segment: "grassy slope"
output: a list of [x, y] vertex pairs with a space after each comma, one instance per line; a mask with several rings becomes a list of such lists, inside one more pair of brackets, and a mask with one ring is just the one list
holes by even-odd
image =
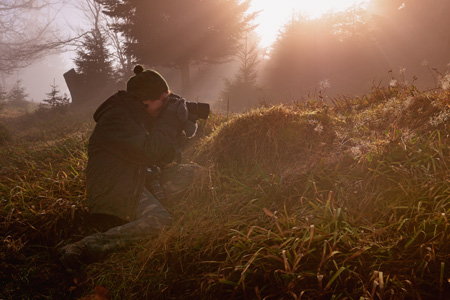
[[[2, 239], [2, 260], [12, 275], [4, 271], [1, 280], [6, 282], [5, 298], [19, 295], [24, 298], [39, 294], [73, 298], [94, 293], [94, 287], [103, 286], [113, 299], [300, 299], [357, 299], [361, 297], [380, 299], [446, 299], [450, 293], [448, 281], [450, 277], [449, 180], [449, 93], [444, 91], [418, 92], [409, 88], [378, 89], [359, 99], [340, 99], [331, 107], [312, 103], [264, 108], [234, 117], [227, 121], [215, 115], [202, 126], [203, 136], [186, 147], [185, 160], [192, 160], [204, 166], [192, 187], [183, 198], [165, 203], [177, 221], [156, 239], [110, 256], [107, 261], [91, 265], [76, 274], [64, 274], [52, 261], [52, 248], [61, 241], [66, 243], [88, 233], [82, 219], [86, 216], [83, 171], [86, 161], [86, 140], [92, 127], [92, 122], [74, 122], [78, 127], [67, 126], [63, 137], [49, 133], [33, 146], [28, 143], [37, 133], [29, 134], [24, 130], [22, 139], [1, 148], [1, 226], [6, 235]], [[61, 285], [51, 284], [60, 277]]]

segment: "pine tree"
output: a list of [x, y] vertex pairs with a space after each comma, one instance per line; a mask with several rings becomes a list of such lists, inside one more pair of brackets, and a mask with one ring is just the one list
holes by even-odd
[[0, 112], [3, 109], [7, 98], [6, 99], [6, 94], [8, 94], [4, 91], [3, 86], [0, 85]]
[[238, 58], [241, 63], [237, 76], [237, 80], [241, 82], [246, 85], [252, 86], [256, 86], [256, 81], [258, 76], [256, 68], [258, 63], [259, 63], [258, 58], [257, 42], [250, 44], [246, 36], [245, 43], [239, 46], [238, 51]]
[[89, 94], [89, 96], [94, 97], [112, 85], [113, 81], [113, 70], [109, 52], [106, 46], [106, 42], [101, 32], [97, 30], [93, 30], [85, 35], [81, 45], [77, 50], [77, 56], [74, 61], [77, 68], [77, 72], [81, 77], [86, 90]]
[[22, 86], [22, 82], [21, 80], [17, 80], [15, 84], [9, 92], [8, 91], [7, 98], [8, 102], [14, 105], [22, 105], [26, 103], [27, 101], [28, 94], [26, 92], [26, 88]]
[[0, 103], [6, 101], [6, 94], [7, 94], [2, 85], [0, 85]]
[[46, 92], [47, 98], [42, 100], [45, 104], [47, 106], [53, 109], [62, 109], [66, 107], [70, 102], [70, 100], [67, 95], [68, 94], [64, 94], [63, 96], [60, 95], [60, 91], [54, 81], [54, 83], [51, 86], [51, 90], [48, 94]]
[[222, 92], [222, 96], [227, 102], [231, 111], [240, 111], [246, 108], [252, 107], [257, 105], [261, 93], [261, 89], [257, 84], [258, 71], [257, 73], [258, 57], [257, 45], [256, 41], [250, 44], [246, 36], [245, 42], [238, 47], [238, 54], [237, 56], [241, 64], [239, 69], [233, 80], [229, 79], [225, 79], [225, 88]]
[[163, 1], [157, 0], [130, 0], [126, 1], [118, 0], [96, 0], [105, 5], [107, 14], [118, 19], [115, 29], [123, 33], [129, 42], [127, 48], [130, 54], [143, 64], [154, 66], [161, 66], [177, 68], [181, 71], [182, 88], [185, 95], [190, 93], [190, 65], [194, 63], [220, 63], [234, 55], [242, 35], [251, 28], [250, 22], [254, 19], [255, 14], [245, 14], [250, 5], [250, 0], [231, 0], [227, 1], [219, 0], [167, 0]]

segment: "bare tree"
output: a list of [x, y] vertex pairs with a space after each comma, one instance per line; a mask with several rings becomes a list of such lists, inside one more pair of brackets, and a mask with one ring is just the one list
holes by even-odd
[[114, 28], [116, 26], [113, 24], [117, 24], [121, 21], [119, 19], [114, 17], [106, 16], [106, 28], [105, 33], [108, 37], [109, 42], [109, 46], [113, 49], [112, 54], [116, 68], [125, 80], [132, 72], [133, 64], [136, 60], [126, 51], [126, 47], [125, 45], [130, 43], [130, 38], [127, 37]]
[[[18, 69], [23, 68], [31, 64], [37, 59], [49, 54], [50, 51], [58, 49], [65, 45], [69, 41], [60, 39], [58, 32], [53, 25], [54, 17], [58, 9], [57, 7], [63, 4], [65, 0], [0, 0], [0, 73], [9, 74]], [[48, 15], [53, 15], [53, 17], [48, 17]]]

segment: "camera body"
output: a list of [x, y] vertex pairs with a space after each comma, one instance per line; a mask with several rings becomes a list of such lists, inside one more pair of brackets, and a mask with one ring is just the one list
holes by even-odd
[[[207, 103], [196, 102], [192, 102], [186, 101], [186, 105], [188, 112], [188, 119], [194, 122], [195, 122], [199, 119], [204, 119], [205, 121], [208, 117], [210, 112], [210, 105]], [[170, 94], [168, 98], [167, 103], [171, 103], [178, 101], [182, 99], [182, 97], [172, 93], [173, 94]]]
[[188, 115], [188, 119], [195, 122], [198, 119], [202, 119], [206, 120], [208, 118], [210, 111], [210, 107], [208, 103], [194, 102], [186, 102], [186, 105], [189, 113]]

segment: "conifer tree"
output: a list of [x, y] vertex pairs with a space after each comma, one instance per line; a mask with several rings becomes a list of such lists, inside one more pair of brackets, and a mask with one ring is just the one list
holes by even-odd
[[161, 66], [178, 68], [181, 72], [183, 94], [190, 94], [190, 65], [197, 62], [204, 63], [220, 63], [229, 58], [236, 53], [237, 47], [244, 33], [250, 29], [250, 21], [254, 20], [255, 14], [245, 14], [250, 4], [250, 0], [241, 1], [237, 0], [224, 1], [220, 0], [167, 0], [163, 1], [157, 0], [130, 0], [126, 1], [120, 0], [96, 0], [104, 5], [107, 14], [121, 21], [114, 25], [117, 30], [123, 33], [128, 39], [127, 49], [140, 63], [152, 66]]
[[113, 84], [113, 70], [105, 39], [99, 30], [93, 30], [85, 35], [80, 46], [78, 48], [76, 53], [77, 55], [74, 61], [76, 66], [77, 72], [81, 77], [86, 91], [89, 92], [89, 96], [94, 97], [109, 87]]
[[225, 88], [221, 96], [226, 100], [230, 110], [237, 111], [257, 105], [258, 99], [261, 89], [257, 84], [258, 73], [256, 68], [259, 62], [258, 58], [257, 43], [255, 42], [249, 42], [247, 36], [244, 42], [239, 47], [237, 56], [241, 65], [234, 79], [225, 78]]
[[45, 104], [47, 106], [54, 109], [60, 109], [67, 106], [70, 102], [70, 100], [67, 95], [68, 94], [61, 95], [61, 93], [54, 81], [54, 83], [51, 86], [51, 91], [48, 93], [46, 93], [47, 96], [48, 97], [42, 100]]
[[4, 102], [4, 100], [5, 102], [7, 98], [6, 97], [7, 94], [2, 85], [0, 85], [0, 103]]
[[0, 111], [4, 108], [4, 104], [5, 104], [7, 98], [6, 97], [6, 92], [4, 90], [2, 85], [0, 85]]
[[26, 91], [25, 87], [22, 86], [22, 82], [21, 80], [17, 80], [15, 84], [9, 92], [8, 91], [7, 98], [8, 102], [12, 104], [16, 104], [18, 105], [23, 104], [28, 101], [27, 100], [28, 95]]

